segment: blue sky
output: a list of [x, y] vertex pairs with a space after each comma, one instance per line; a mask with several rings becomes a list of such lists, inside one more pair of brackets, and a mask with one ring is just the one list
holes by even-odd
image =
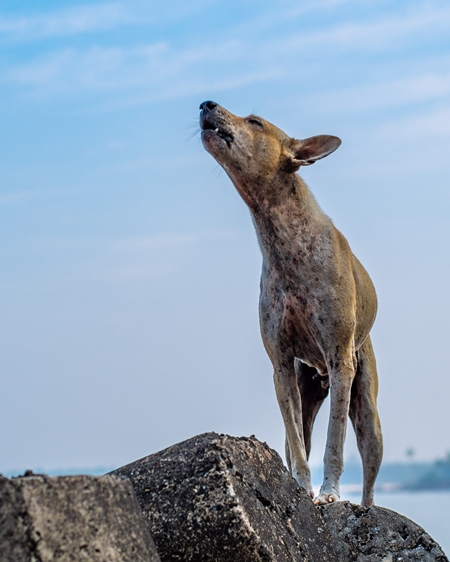
[[[336, 153], [301, 173], [370, 273], [378, 291], [380, 308], [373, 334], [380, 375], [380, 409], [385, 437], [386, 460], [404, 459], [407, 447], [414, 447], [418, 458], [442, 457], [450, 448], [448, 435], [450, 376], [446, 363], [449, 332], [450, 226], [449, 154], [450, 150], [450, 6], [447, 1], [319, 0], [315, 2], [194, 0], [190, 2], [128, 0], [112, 2], [2, 2], [0, 17], [0, 174], [1, 346], [0, 471], [31, 468], [118, 466], [206, 430], [256, 436], [283, 452], [283, 428], [274, 393], [271, 368], [260, 341], [257, 310], [260, 256], [248, 211], [228, 179], [201, 146], [197, 126], [199, 102], [211, 98], [240, 116], [256, 112], [297, 138], [326, 133], [339, 136], [344, 143]], [[311, 462], [321, 463], [326, 426], [326, 408], [317, 423]], [[345, 454], [351, 458], [357, 451], [350, 430]]]

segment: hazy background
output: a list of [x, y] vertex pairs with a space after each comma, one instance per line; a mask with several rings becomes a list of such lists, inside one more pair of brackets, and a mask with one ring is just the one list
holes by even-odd
[[[0, 11], [0, 382], [0, 470], [116, 467], [204, 431], [257, 436], [282, 453], [284, 434], [273, 387], [271, 368], [260, 341], [257, 307], [261, 258], [248, 211], [226, 176], [203, 149], [197, 132], [198, 103], [211, 98], [240, 116], [256, 112], [298, 138], [325, 133], [341, 136], [343, 144], [335, 154], [301, 172], [323, 207], [347, 237], [376, 284], [380, 305], [373, 335], [380, 375], [379, 407], [384, 431], [386, 461], [401, 460], [412, 446], [417, 460], [442, 456], [450, 449], [449, 288], [450, 274], [450, 5], [447, 0], [318, 0], [314, 2], [247, 0], [64, 2], [3, 0]], [[311, 462], [321, 463], [327, 419], [326, 407], [317, 424]], [[357, 449], [350, 431], [345, 456], [352, 457]]]

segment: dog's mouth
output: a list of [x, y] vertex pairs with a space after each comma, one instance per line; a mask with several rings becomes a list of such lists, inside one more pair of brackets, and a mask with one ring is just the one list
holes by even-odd
[[211, 131], [226, 142], [228, 146], [233, 142], [234, 138], [231, 132], [224, 127], [224, 126], [220, 124], [216, 124], [206, 118], [201, 118], [200, 124], [202, 131]]

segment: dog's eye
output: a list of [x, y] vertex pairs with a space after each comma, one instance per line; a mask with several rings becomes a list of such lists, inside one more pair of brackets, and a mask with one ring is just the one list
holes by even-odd
[[247, 122], [253, 125], [256, 125], [262, 128], [263, 128], [263, 123], [257, 119], [253, 118], [249, 118], [248, 117]]

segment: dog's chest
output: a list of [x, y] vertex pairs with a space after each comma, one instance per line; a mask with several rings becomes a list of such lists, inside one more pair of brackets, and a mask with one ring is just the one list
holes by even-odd
[[304, 285], [297, 286], [296, 290], [288, 283], [280, 283], [276, 276], [267, 276], [263, 275], [261, 281], [260, 316], [263, 339], [273, 347], [279, 347], [293, 350], [296, 357], [309, 365], [317, 368], [320, 372], [324, 372], [325, 367], [324, 352], [324, 336], [329, 330], [329, 318], [324, 310], [320, 309], [317, 305], [317, 295]]
[[284, 324], [288, 324], [305, 334], [313, 335], [322, 332], [330, 322], [330, 314], [335, 298], [335, 292], [333, 287], [322, 282], [315, 274], [311, 275], [290, 274], [290, 270], [283, 270], [281, 276], [279, 270], [272, 268], [264, 263], [261, 279], [261, 300], [268, 312], [278, 317]]
[[285, 291], [296, 295], [300, 300], [312, 293], [320, 293], [327, 281], [326, 279], [332, 267], [333, 248], [329, 225], [322, 221], [318, 222], [309, 216], [300, 215], [289, 208], [275, 210], [268, 216], [263, 216], [254, 221], [259, 243], [263, 256], [263, 275], [275, 278]]
[[259, 241], [263, 255], [263, 265], [261, 281], [261, 320], [266, 319], [266, 338], [281, 338], [295, 347], [297, 357], [320, 370], [324, 370], [324, 343], [333, 327], [332, 312], [336, 297], [334, 284], [331, 279], [334, 275], [332, 264], [332, 244], [326, 222], [325, 226], [314, 224], [311, 220], [285, 214], [265, 224], [263, 228], [257, 228]]

